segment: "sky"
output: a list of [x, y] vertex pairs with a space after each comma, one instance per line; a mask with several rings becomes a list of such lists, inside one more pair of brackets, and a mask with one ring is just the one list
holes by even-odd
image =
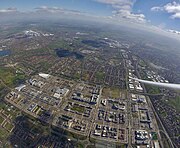
[[2, 16], [6, 16], [14, 14], [25, 14], [29, 13], [29, 16], [32, 12], [34, 14], [38, 12], [42, 12], [51, 13], [55, 15], [58, 13], [67, 13], [75, 15], [79, 15], [80, 14], [85, 15], [89, 15], [94, 16], [100, 18], [104, 18], [111, 19], [115, 21], [125, 20], [127, 21], [137, 23], [135, 24], [151, 25], [160, 29], [168, 31], [180, 35], [180, 0], [0, 0], [0, 20]]

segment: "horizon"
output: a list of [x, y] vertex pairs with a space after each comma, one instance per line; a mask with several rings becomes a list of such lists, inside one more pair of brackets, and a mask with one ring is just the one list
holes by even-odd
[[52, 1], [48, 0], [34, 0], [30, 1], [16, 0], [12, 1], [8, 0], [1, 0], [0, 13], [0, 17], [1, 21], [6, 21], [13, 22], [13, 20], [33, 19], [44, 18], [60, 18], [64, 16], [74, 17], [84, 19], [92, 19], [104, 22], [111, 23], [122, 25], [123, 24], [127, 24], [131, 27], [132, 26], [138, 28], [142, 28], [154, 30], [154, 33], [158, 31], [162, 33], [166, 33], [171, 34], [174, 38], [178, 38], [180, 34], [180, 1], [161, 0], [156, 2], [149, 0], [145, 1], [139, 0], [129, 0], [125, 1], [121, 0], [85, 0], [87, 1], [79, 0], [62, 0], [58, 1], [56, 0]]

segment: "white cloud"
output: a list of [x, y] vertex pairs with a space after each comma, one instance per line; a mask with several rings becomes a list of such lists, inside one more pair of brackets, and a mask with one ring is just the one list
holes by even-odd
[[137, 1], [133, 0], [94, 0], [97, 2], [111, 5], [114, 9], [112, 13], [113, 13], [113, 16], [118, 17], [119, 17], [133, 21], [142, 23], [146, 22], [146, 20], [144, 14], [140, 13], [133, 13], [132, 8], [134, 4]]
[[42, 12], [42, 11], [45, 12], [55, 13], [59, 12], [63, 12], [63, 9], [62, 8], [54, 7], [43, 6], [35, 8], [36, 10]]
[[164, 11], [170, 14], [172, 14], [171, 17], [172, 19], [179, 18], [180, 18], [180, 3], [178, 3], [174, 1], [175, 2], [169, 3], [161, 7], [153, 7], [152, 6], [151, 11]]
[[174, 19], [175, 18], [180, 18], [180, 3], [172, 2], [174, 3], [168, 3], [168, 4], [164, 6], [164, 10], [169, 13], [170, 13], [174, 14], [170, 17]]
[[9, 8], [5, 9], [0, 9], [0, 13], [10, 13], [17, 12], [17, 8]]
[[136, 22], [140, 22], [143, 23], [141, 22], [146, 22], [144, 14], [135, 14], [127, 10], [119, 10], [116, 14], [116, 16], [119, 16], [123, 18], [131, 20]]
[[174, 30], [169, 29], [169, 30], [166, 31], [179, 35], [180, 35], [180, 31]]
[[43, 6], [35, 8], [37, 11], [38, 12], [44, 12], [48, 13], [46, 12], [51, 13], [58, 13], [73, 14], [77, 14], [75, 15], [83, 14], [83, 12], [78, 11], [74, 10], [70, 10], [57, 7], [50, 7], [46, 6]]
[[151, 10], [152, 11], [162, 11], [163, 9], [163, 7], [162, 7], [154, 6], [156, 7], [152, 7]]

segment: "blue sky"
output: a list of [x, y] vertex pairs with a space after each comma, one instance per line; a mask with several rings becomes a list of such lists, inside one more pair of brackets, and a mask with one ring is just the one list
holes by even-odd
[[48, 12], [52, 12], [59, 11], [59, 9], [76, 10], [81, 12], [85, 12], [91, 15], [98, 16], [108, 17], [109, 16], [116, 19], [125, 19], [137, 23], [151, 24], [162, 29], [170, 29], [180, 31], [180, 0], [174, 0], [176, 1], [170, 0], [0, 0], [0, 14], [10, 13], [15, 11], [23, 13], [24, 12], [30, 12], [40, 10], [45, 10]]

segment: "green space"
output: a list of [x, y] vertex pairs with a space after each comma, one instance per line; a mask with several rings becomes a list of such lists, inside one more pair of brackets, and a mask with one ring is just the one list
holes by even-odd
[[25, 79], [25, 76], [24, 75], [20, 73], [16, 73], [16, 70], [15, 70], [11, 68], [7, 68], [1, 67], [0, 70], [0, 78], [4, 84], [5, 85], [9, 87], [13, 87], [18, 84], [22, 81], [26, 80]]
[[49, 47], [47, 48], [54, 49], [61, 48], [69, 50], [73, 50], [73, 47], [68, 44], [67, 41], [66, 41], [62, 39], [58, 39], [60, 40], [53, 42], [47, 46]]
[[8, 122], [7, 123], [5, 126], [5, 128], [9, 131], [11, 131], [14, 126], [12, 126], [14, 125]]
[[85, 147], [82, 143], [78, 143], [77, 148], [84, 148]]
[[82, 76], [82, 78], [84, 81], [88, 81], [90, 76], [89, 74], [90, 73], [84, 72]]
[[85, 109], [85, 107], [76, 105], [72, 105], [74, 106], [71, 108], [71, 110], [76, 111], [82, 113], [84, 113]]
[[[14, 120], [17, 116], [19, 113], [20, 115], [20, 110], [16, 109], [15, 107], [11, 108], [11, 105], [9, 105], [2, 101], [0, 101], [0, 109], [3, 109], [4, 110], [4, 114], [9, 115], [9, 114], [13, 117], [10, 119]], [[10, 110], [11, 111], [8, 110], [9, 108]]]
[[4, 86], [2, 82], [0, 82], [0, 91], [3, 90]]
[[110, 96], [110, 89], [106, 87], [104, 89], [103, 87], [102, 94], [102, 95], [107, 97]]
[[127, 145], [125, 144], [121, 144], [117, 143], [116, 148], [127, 148]]
[[140, 66], [145, 67], [146, 65], [146, 63], [142, 60], [140, 60], [139, 63]]
[[120, 98], [121, 96], [121, 94], [122, 90], [117, 87], [113, 87], [111, 88], [105, 87], [104, 89], [103, 87], [102, 94], [103, 96], [115, 98]]
[[0, 118], [0, 124], [3, 124], [1, 123], [5, 120], [4, 119], [1, 115]]
[[3, 128], [0, 128], [0, 140], [4, 141], [5, 143], [6, 139], [7, 137], [8, 139], [9, 134], [10, 133]]
[[152, 138], [152, 140], [158, 140], [158, 136], [156, 132], [151, 132]]
[[80, 79], [81, 75], [79, 72], [76, 72], [74, 76], [75, 79]]
[[167, 103], [172, 106], [179, 112], [180, 112], [180, 96], [178, 96], [174, 98], [169, 98]]
[[119, 98], [120, 96], [120, 89], [118, 88], [112, 88], [111, 91], [111, 96], [114, 98]]
[[161, 92], [159, 88], [159, 87], [147, 85], [145, 85], [146, 89], [147, 89], [148, 93], [153, 94], [160, 94]]
[[93, 145], [89, 145], [85, 148], [94, 148], [96, 146]]
[[138, 113], [132, 113], [133, 118], [138, 118], [139, 117]]
[[160, 114], [162, 117], [166, 117], [167, 115], [168, 114], [164, 111], [165, 112], [160, 112]]
[[106, 75], [102, 72], [97, 72], [96, 74], [96, 78], [99, 80], [103, 80], [105, 76]]

